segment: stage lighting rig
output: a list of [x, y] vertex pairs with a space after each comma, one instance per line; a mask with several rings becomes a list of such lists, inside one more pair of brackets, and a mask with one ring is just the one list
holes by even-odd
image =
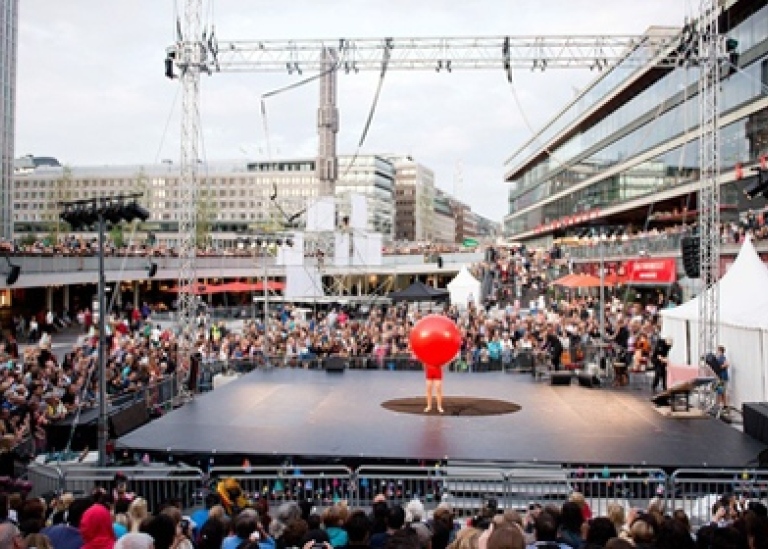
[[[133, 194], [105, 196], [58, 203], [64, 208], [59, 217], [74, 230], [88, 229], [94, 226], [98, 233], [98, 355], [99, 403], [98, 436], [99, 466], [103, 467], [107, 465], [107, 440], [109, 435], [106, 369], [106, 326], [105, 319], [107, 315], [106, 294], [106, 282], [104, 262], [105, 235], [107, 223], [117, 224], [124, 220], [130, 222], [135, 220], [146, 221], [150, 214], [135, 201], [143, 194], [131, 193]], [[149, 277], [155, 275], [152, 266], [157, 267], [150, 262]], [[8, 281], [12, 277], [9, 273]]]

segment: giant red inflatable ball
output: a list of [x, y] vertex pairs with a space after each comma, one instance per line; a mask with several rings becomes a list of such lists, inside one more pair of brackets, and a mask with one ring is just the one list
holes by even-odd
[[440, 315], [429, 315], [418, 321], [411, 331], [409, 336], [410, 344], [414, 354], [427, 366], [440, 367], [445, 365], [454, 359], [460, 348], [461, 342], [461, 334], [455, 323], [448, 317]]

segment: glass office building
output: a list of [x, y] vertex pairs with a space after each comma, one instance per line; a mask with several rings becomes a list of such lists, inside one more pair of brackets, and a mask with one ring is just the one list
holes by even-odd
[[12, 184], [14, 153], [15, 123], [16, 69], [18, 25], [18, 0], [0, 0], [0, 238], [11, 239], [13, 230], [12, 213]]
[[[696, 210], [696, 192], [699, 179], [699, 133], [698, 67], [667, 67], [626, 62], [618, 65], [596, 80], [542, 129], [508, 159], [506, 179], [510, 183], [509, 212], [504, 221], [505, 234], [517, 239], [545, 242], [585, 224], [625, 224], [642, 223], [652, 211]], [[722, 65], [720, 123], [722, 203], [737, 206], [743, 199], [741, 191], [746, 182], [739, 180], [739, 171], [747, 177], [768, 151], [768, 0], [739, 0], [726, 3], [720, 22], [720, 31], [737, 42], [737, 57]], [[652, 28], [648, 32], [680, 35], [680, 29]], [[765, 206], [765, 201], [761, 198], [752, 205], [756, 208]]]

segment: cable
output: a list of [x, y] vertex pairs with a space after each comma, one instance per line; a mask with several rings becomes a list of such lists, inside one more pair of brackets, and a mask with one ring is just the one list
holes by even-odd
[[172, 103], [161, 138], [160, 143], [157, 150], [154, 161], [155, 165], [159, 161], [160, 157], [172, 118], [178, 101], [179, 93], [182, 88], [180, 81], [172, 102]]

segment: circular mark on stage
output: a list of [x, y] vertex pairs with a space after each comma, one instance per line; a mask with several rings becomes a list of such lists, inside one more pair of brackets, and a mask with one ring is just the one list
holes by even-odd
[[384, 408], [392, 411], [411, 414], [424, 415], [465, 416], [485, 416], [509, 414], [520, 410], [521, 406], [512, 402], [494, 399], [467, 397], [443, 397], [443, 404], [444, 414], [439, 414], [434, 406], [430, 412], [424, 412], [425, 398], [421, 397], [411, 397], [395, 399], [386, 401], [381, 404]]

